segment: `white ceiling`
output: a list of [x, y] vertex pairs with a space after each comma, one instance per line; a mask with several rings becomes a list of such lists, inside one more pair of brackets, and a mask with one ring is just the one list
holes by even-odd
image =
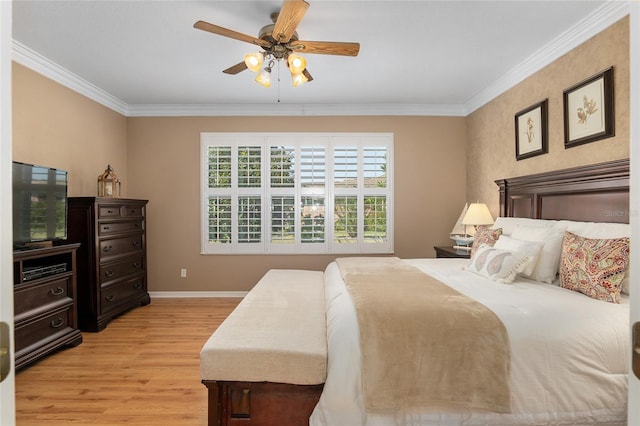
[[129, 115], [225, 115], [404, 114], [465, 115], [628, 13], [626, 2], [583, 1], [345, 1], [309, 0], [310, 6], [297, 31], [301, 40], [360, 42], [359, 57], [306, 54], [313, 82], [293, 89], [286, 67], [282, 69], [280, 82], [267, 90], [253, 82], [254, 75], [249, 69], [235, 76], [223, 74], [222, 70], [241, 61], [245, 53], [257, 51], [257, 46], [194, 29], [193, 25], [198, 19], [256, 37], [260, 28], [270, 22], [270, 14], [281, 8], [282, 0], [190, 1], [16, 0], [13, 5], [13, 55], [14, 59], [124, 114]]

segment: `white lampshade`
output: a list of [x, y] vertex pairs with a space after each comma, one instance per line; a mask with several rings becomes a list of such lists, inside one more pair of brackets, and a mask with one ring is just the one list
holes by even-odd
[[309, 80], [307, 78], [304, 74], [300, 73], [297, 73], [299, 74], [292, 74], [292, 84], [295, 88], [296, 87], [305, 83]]
[[271, 70], [269, 67], [265, 67], [263, 71], [259, 73], [255, 80], [256, 82], [264, 87], [270, 88], [271, 84]]
[[287, 59], [289, 68], [292, 75], [299, 74], [306, 68], [306, 59], [299, 55], [291, 53]]
[[468, 208], [466, 213], [461, 223], [464, 225], [490, 225], [494, 223], [494, 220], [489, 211], [488, 207], [483, 203], [471, 203]]
[[249, 69], [254, 72], [259, 72], [264, 59], [263, 53], [259, 52], [249, 54], [245, 54], [244, 61], [248, 68]]

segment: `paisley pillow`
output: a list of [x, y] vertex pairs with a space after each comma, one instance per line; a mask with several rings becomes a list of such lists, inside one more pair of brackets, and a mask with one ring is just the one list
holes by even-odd
[[501, 283], [512, 283], [517, 274], [523, 272], [535, 259], [535, 257], [523, 252], [500, 249], [487, 245], [481, 245], [471, 258], [469, 263], [464, 269], [469, 271]]
[[493, 246], [503, 232], [501, 228], [496, 229], [492, 229], [485, 226], [478, 226], [478, 227], [474, 236], [474, 239], [471, 250], [470, 255], [473, 256], [476, 250], [483, 244]]
[[563, 240], [560, 271], [560, 286], [572, 290], [577, 291], [595, 299], [615, 303], [620, 303], [620, 294], [623, 280], [629, 264], [629, 249], [630, 241], [628, 237], [609, 239], [592, 239], [579, 236], [570, 232], [566, 232]]

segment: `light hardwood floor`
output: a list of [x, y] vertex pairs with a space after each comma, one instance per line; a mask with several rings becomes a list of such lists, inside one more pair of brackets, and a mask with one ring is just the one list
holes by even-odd
[[200, 383], [199, 352], [205, 341], [238, 304], [240, 299], [207, 298], [203, 299], [153, 299], [150, 305], [131, 310], [108, 324], [105, 330], [98, 333], [83, 332], [83, 343], [76, 347], [64, 349], [18, 372], [16, 376], [16, 425], [58, 425], [63, 424], [86, 425], [206, 425], [206, 388]]

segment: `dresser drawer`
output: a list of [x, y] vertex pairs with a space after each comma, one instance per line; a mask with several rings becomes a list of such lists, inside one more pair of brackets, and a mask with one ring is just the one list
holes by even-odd
[[20, 324], [16, 323], [15, 330], [15, 349], [16, 353], [22, 349], [37, 343], [40, 345], [42, 340], [49, 338], [59, 333], [68, 331], [73, 320], [72, 314], [72, 301], [67, 306], [30, 321]]
[[128, 218], [142, 218], [144, 215], [144, 206], [139, 205], [115, 204], [106, 204], [98, 206], [98, 219]]
[[133, 256], [119, 261], [100, 265], [99, 271], [100, 283], [102, 285], [109, 282], [118, 280], [130, 275], [144, 271], [145, 265], [144, 256]]
[[112, 204], [114, 205], [108, 204], [110, 205], [98, 205], [98, 219], [112, 218], [118, 218], [122, 217], [121, 212], [122, 205]]
[[120, 304], [130, 302], [131, 299], [137, 295], [141, 295], [146, 293], [145, 276], [141, 274], [140, 276], [118, 283], [104, 287], [101, 291], [101, 313], [104, 314], [112, 310], [117, 309]]
[[121, 213], [123, 217], [132, 218], [142, 218], [144, 215], [144, 206], [138, 205], [123, 205], [122, 208]]
[[20, 288], [16, 288], [14, 299], [14, 313], [16, 322], [22, 320], [24, 317], [36, 314], [39, 311], [46, 311], [57, 305], [63, 305], [66, 303], [72, 303], [70, 291], [71, 285], [71, 274], [65, 274], [67, 276], [33, 285], [20, 286]]
[[116, 238], [104, 240], [101, 240], [99, 244], [100, 248], [100, 263], [105, 262], [107, 259], [128, 254], [132, 254], [138, 252], [143, 252], [144, 248], [143, 243], [143, 235], [139, 234], [120, 238]]
[[113, 234], [123, 233], [130, 232], [138, 232], [143, 230], [143, 220], [130, 220], [128, 221], [100, 223], [98, 230], [99, 236], [107, 236]]

